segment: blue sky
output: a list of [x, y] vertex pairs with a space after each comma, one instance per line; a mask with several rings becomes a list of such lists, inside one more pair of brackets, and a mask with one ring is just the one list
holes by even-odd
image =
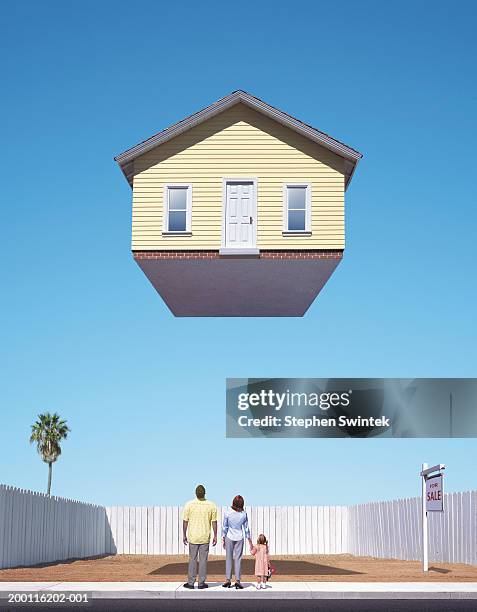
[[[3, 3], [0, 8], [2, 80], [2, 279], [0, 361], [1, 450], [0, 482], [37, 490], [45, 489], [47, 470], [28, 442], [30, 425], [41, 410], [59, 411], [73, 430], [53, 473], [53, 493], [104, 504], [178, 504], [190, 497], [197, 482], [205, 482], [211, 498], [223, 504], [240, 491], [249, 504], [346, 504], [418, 494], [418, 469], [421, 461], [448, 463], [447, 487], [452, 491], [476, 488], [476, 440], [225, 440], [225, 377], [362, 377], [476, 376], [476, 188], [474, 167], [476, 134], [475, 3], [450, 3], [308, 2], [267, 2], [241, 2], [239, 11], [228, 3], [86, 2]], [[362, 151], [364, 156], [347, 194], [347, 246], [345, 258], [304, 319], [174, 319], [130, 255], [131, 192], [112, 156], [239, 87]], [[239, 324], [249, 341], [229, 354], [226, 337]]]

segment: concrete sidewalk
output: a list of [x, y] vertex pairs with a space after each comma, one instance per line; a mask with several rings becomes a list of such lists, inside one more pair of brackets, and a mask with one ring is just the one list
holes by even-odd
[[90, 599], [135, 599], [139, 600], [150, 599], [218, 599], [222, 600], [255, 599], [291, 599], [300, 600], [321, 599], [325, 600], [336, 599], [387, 599], [396, 600], [403, 599], [442, 600], [457, 599], [477, 600], [477, 582], [445, 583], [414, 583], [316, 582], [270, 582], [268, 589], [257, 591], [252, 583], [243, 583], [245, 588], [241, 591], [222, 588], [220, 583], [209, 583], [209, 589], [191, 591], [182, 587], [182, 582], [0, 582], [0, 601], [4, 602], [9, 593], [30, 592], [50, 592], [87, 593]]

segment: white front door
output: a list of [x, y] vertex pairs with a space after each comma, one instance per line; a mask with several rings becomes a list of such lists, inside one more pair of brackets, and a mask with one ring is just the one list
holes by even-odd
[[235, 248], [246, 248], [255, 247], [255, 202], [254, 183], [251, 181], [227, 181], [226, 186], [225, 236], [225, 246]]

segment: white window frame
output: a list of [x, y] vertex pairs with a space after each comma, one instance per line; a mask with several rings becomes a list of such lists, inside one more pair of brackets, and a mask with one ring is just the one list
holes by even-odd
[[[311, 184], [303, 182], [296, 183], [294, 182], [288, 182], [283, 185], [283, 236], [307, 236], [311, 235]], [[302, 188], [306, 189], [305, 202], [305, 230], [289, 230], [288, 225], [289, 210], [288, 207], [288, 188]]]
[[[192, 191], [192, 184], [180, 183], [169, 183], [164, 185], [163, 200], [164, 205], [163, 208], [163, 236], [192, 235], [191, 228]], [[175, 188], [187, 188], [186, 203], [186, 229], [178, 231], [169, 231], [169, 194], [170, 190]]]

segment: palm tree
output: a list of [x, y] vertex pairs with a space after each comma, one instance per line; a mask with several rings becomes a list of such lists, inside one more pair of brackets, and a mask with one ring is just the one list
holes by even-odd
[[66, 421], [61, 419], [57, 413], [51, 414], [47, 412], [38, 415], [38, 419], [32, 426], [32, 431], [30, 439], [30, 443], [36, 443], [38, 452], [41, 456], [43, 461], [47, 463], [49, 468], [48, 475], [47, 495], [50, 495], [51, 490], [52, 470], [52, 465], [57, 459], [61, 453], [61, 449], [60, 444], [61, 440], [66, 439], [69, 431]]

